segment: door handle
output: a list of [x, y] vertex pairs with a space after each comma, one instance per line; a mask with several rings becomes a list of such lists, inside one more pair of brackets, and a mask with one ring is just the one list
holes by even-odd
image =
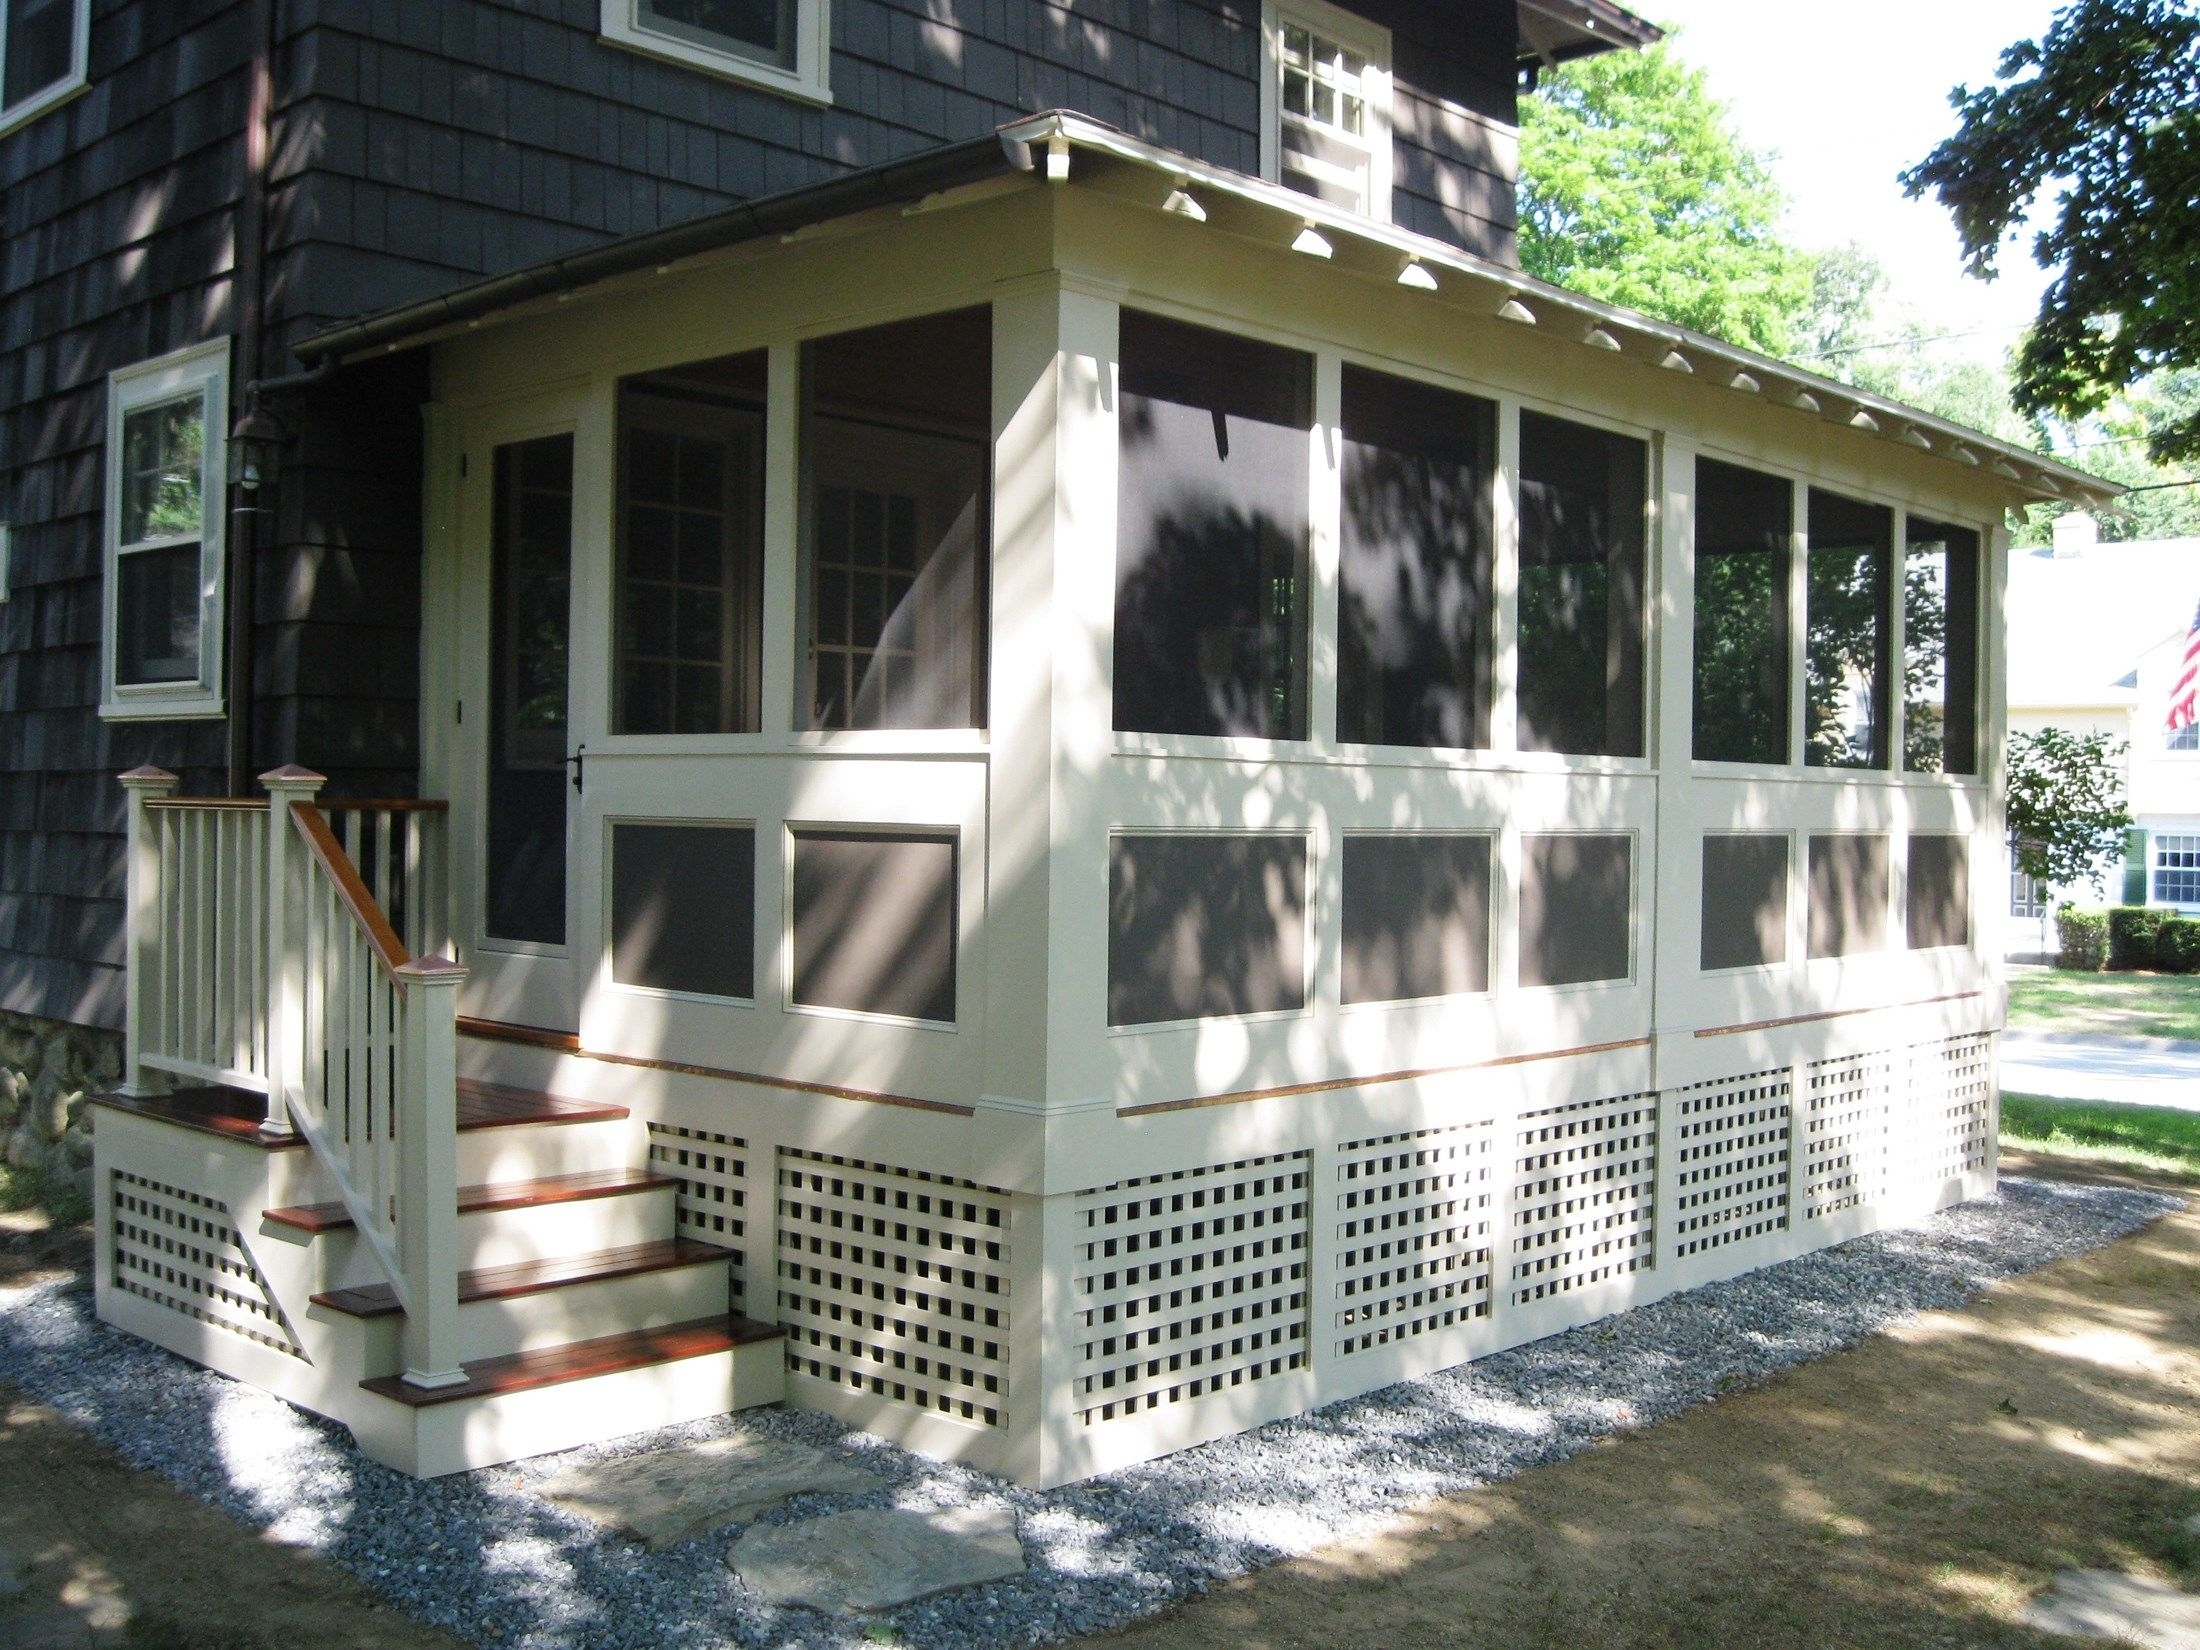
[[574, 754], [565, 758], [564, 762], [572, 768], [572, 785], [576, 794], [584, 794], [585, 752], [585, 743], [576, 747]]

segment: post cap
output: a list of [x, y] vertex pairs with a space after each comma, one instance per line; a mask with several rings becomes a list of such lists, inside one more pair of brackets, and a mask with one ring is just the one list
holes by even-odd
[[417, 958], [400, 966], [393, 971], [397, 977], [406, 981], [430, 985], [455, 985], [470, 975], [470, 968], [441, 955], [432, 955], [427, 957]]
[[287, 764], [259, 775], [259, 782], [268, 789], [285, 788], [316, 790], [326, 783], [326, 776], [296, 764]]
[[174, 787], [178, 782], [177, 775], [148, 764], [129, 770], [118, 776], [120, 784], [135, 789], [150, 789], [162, 787]]

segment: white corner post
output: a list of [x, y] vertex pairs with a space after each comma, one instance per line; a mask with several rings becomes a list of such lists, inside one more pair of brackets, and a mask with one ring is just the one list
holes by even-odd
[[118, 776], [128, 794], [126, 836], [126, 933], [124, 1094], [146, 1093], [141, 1062], [147, 1045], [159, 1046], [163, 1038], [157, 980], [161, 939], [162, 865], [157, 828], [148, 811], [148, 803], [173, 795], [179, 783], [176, 775], [152, 766], [142, 766]]
[[466, 968], [439, 956], [412, 961], [394, 971], [404, 1004], [398, 1132], [397, 1246], [407, 1301], [403, 1346], [405, 1383], [430, 1390], [463, 1383], [467, 1377], [457, 1352], [459, 1252], [457, 1218], [455, 1025], [457, 989], [469, 974]]
[[291, 1090], [303, 1075], [306, 989], [304, 922], [305, 864], [297, 842], [292, 811], [294, 803], [311, 803], [326, 781], [323, 775], [295, 765], [286, 765], [259, 776], [269, 795], [266, 862], [268, 1099], [263, 1131], [274, 1136], [293, 1133], [289, 1103]]

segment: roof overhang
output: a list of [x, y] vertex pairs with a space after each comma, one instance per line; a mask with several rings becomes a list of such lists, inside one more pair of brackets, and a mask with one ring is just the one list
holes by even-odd
[[1554, 64], [1614, 50], [1644, 48], [1664, 38], [1664, 30], [1607, 0], [1518, 0], [1518, 58], [1522, 64]]
[[605, 245], [315, 333], [293, 346], [307, 363], [357, 359], [419, 345], [503, 315], [652, 270], [659, 274], [767, 237], [787, 238], [883, 208], [937, 209], [999, 190], [999, 185], [1084, 184], [1163, 210], [1181, 194], [1193, 197], [1208, 228], [1286, 247], [1311, 228], [1338, 269], [1413, 286], [1428, 303], [1528, 326], [1623, 362], [1684, 375], [1760, 406], [1776, 407], [1998, 479], [2003, 489], [2035, 502], [2105, 503], [2125, 490], [2066, 464], [1871, 392], [1566, 289], [1453, 246], [1144, 141], [1084, 116], [1054, 110], [1008, 124], [994, 134]]

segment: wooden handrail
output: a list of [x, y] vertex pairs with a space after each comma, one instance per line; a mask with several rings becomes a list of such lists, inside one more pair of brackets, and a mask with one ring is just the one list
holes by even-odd
[[373, 949], [382, 970], [393, 977], [411, 961], [410, 955], [317, 807], [308, 801], [292, 804], [292, 818]]
[[201, 797], [169, 796], [145, 799], [143, 807], [157, 810], [202, 810], [265, 811], [269, 805], [267, 798]]
[[355, 799], [335, 798], [318, 800], [318, 806], [326, 813], [357, 812], [420, 813], [446, 813], [451, 805], [446, 799]]

